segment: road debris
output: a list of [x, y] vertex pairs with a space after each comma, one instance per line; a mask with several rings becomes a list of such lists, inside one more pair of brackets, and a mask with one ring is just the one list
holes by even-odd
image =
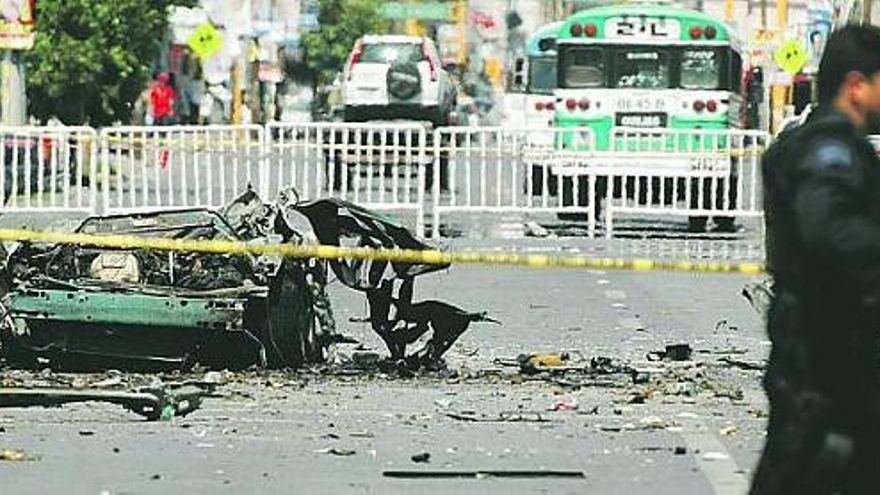
[[430, 453], [426, 452], [422, 452], [411, 456], [411, 460], [415, 463], [428, 463], [430, 460]]
[[521, 354], [517, 356], [516, 361], [524, 373], [536, 373], [549, 368], [558, 368], [566, 365], [570, 359], [569, 353], [565, 352], [557, 353], [541, 353]]
[[739, 428], [735, 425], [728, 425], [724, 427], [722, 427], [719, 431], [719, 433], [724, 436], [731, 436], [735, 435], [739, 432]]
[[316, 450], [315, 453], [324, 454], [343, 457], [352, 456], [356, 454], [356, 450], [338, 448], [334, 447], [324, 448], [325, 449]]
[[70, 403], [91, 402], [103, 402], [116, 404], [151, 421], [170, 419], [175, 416], [182, 417], [196, 410], [205, 396], [211, 393], [211, 390], [188, 384], [176, 386], [169, 386], [159, 389], [144, 388], [134, 391], [110, 391], [103, 389], [41, 388], [0, 388], [0, 407], [30, 407], [35, 406], [52, 407]]
[[578, 404], [576, 400], [572, 398], [567, 398], [554, 401], [550, 408], [551, 411], [573, 411], [578, 409]]
[[674, 344], [665, 346], [665, 350], [661, 351], [652, 351], [647, 354], [647, 359], [650, 361], [659, 361], [663, 360], [676, 361], [686, 361], [690, 360], [693, 353], [693, 350], [689, 344]]
[[773, 282], [771, 278], [764, 279], [750, 282], [745, 285], [742, 291], [742, 295], [759, 315], [765, 320], [769, 311], [771, 299], [773, 294]]
[[478, 414], [470, 412], [464, 413], [448, 412], [443, 414], [452, 419], [469, 422], [513, 423], [524, 422], [530, 422], [541, 423], [550, 422], [551, 420], [541, 415], [543, 414], [536, 412], [502, 412], [494, 415], [482, 414]]
[[586, 475], [581, 471], [561, 471], [539, 470], [482, 470], [478, 471], [383, 471], [382, 476], [392, 478], [417, 479], [451, 479], [472, 478], [476, 479], [499, 478], [522, 479], [536, 479], [557, 478], [580, 479], [586, 478]]
[[10, 449], [0, 449], [0, 461], [14, 462], [31, 461], [38, 460], [38, 458], [28, 454], [22, 450], [14, 449]]
[[[330, 268], [343, 284], [366, 294], [369, 310], [368, 319], [372, 328], [384, 342], [390, 354], [390, 359], [409, 369], [439, 367], [443, 355], [474, 322], [501, 323], [482, 312], [470, 312], [444, 302], [432, 300], [412, 302], [415, 277], [449, 268], [448, 264], [393, 262], [381, 260], [350, 260], [339, 259], [329, 261]], [[353, 245], [376, 248], [419, 250], [430, 250], [434, 248], [413, 237], [412, 233], [389, 218], [340, 199], [325, 199], [295, 206], [297, 211], [307, 217], [320, 243], [324, 245]], [[430, 337], [419, 350], [408, 354], [407, 348], [429, 333]]]
[[756, 371], [763, 371], [766, 366], [763, 362], [755, 362], [736, 359], [728, 357], [723, 357], [718, 360], [727, 365], [745, 370]]

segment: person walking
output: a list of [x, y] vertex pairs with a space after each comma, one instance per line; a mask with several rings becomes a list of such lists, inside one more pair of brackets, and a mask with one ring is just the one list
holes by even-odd
[[171, 125], [175, 123], [174, 103], [176, 98], [174, 90], [170, 84], [170, 78], [168, 72], [160, 72], [157, 76], [155, 81], [150, 91], [150, 108], [153, 121], [155, 125]]

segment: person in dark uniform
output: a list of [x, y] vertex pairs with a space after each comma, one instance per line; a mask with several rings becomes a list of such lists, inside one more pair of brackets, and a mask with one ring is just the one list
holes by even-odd
[[880, 494], [880, 161], [866, 136], [880, 131], [880, 30], [871, 26], [847, 26], [830, 35], [818, 73], [819, 104], [802, 125], [782, 133], [764, 155], [762, 165], [767, 236], [767, 265], [775, 283], [767, 322], [772, 348], [764, 383], [770, 406], [766, 443], [751, 486], [751, 494]]

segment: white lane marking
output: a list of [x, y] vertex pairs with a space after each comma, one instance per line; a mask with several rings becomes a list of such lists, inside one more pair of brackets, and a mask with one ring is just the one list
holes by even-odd
[[637, 331], [646, 329], [644, 325], [638, 317], [634, 317], [632, 318], [622, 318], [618, 320], [618, 326], [624, 330]]
[[740, 469], [730, 454], [723, 445], [704, 423], [698, 419], [681, 420], [682, 428], [681, 435], [691, 453], [695, 456], [695, 460], [698, 466], [712, 486], [716, 495], [742, 495], [748, 492], [749, 481]]
[[605, 290], [605, 297], [611, 300], [617, 300], [615, 301], [625, 300], [627, 297], [626, 293], [622, 290]]

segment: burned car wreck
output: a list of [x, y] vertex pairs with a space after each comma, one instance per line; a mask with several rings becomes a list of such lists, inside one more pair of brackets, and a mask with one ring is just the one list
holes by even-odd
[[[22, 243], [8, 257], [5, 274], [10, 289], [3, 298], [2, 350], [8, 362], [16, 366], [31, 367], [48, 362], [53, 367], [68, 369], [119, 367], [133, 369], [181, 369], [197, 363], [210, 367], [238, 368], [254, 364], [271, 367], [296, 366], [321, 358], [320, 330], [315, 307], [322, 307], [321, 264], [314, 260], [277, 259], [239, 254], [188, 253], [137, 249], [131, 250], [104, 249], [66, 244], [55, 245]], [[74, 232], [89, 234], [110, 234], [177, 239], [212, 239], [256, 241], [275, 235], [273, 222], [278, 216], [278, 207], [263, 204], [253, 192], [245, 193], [220, 213], [204, 208], [86, 218]], [[287, 229], [279, 242], [303, 242], [294, 229]]]
[[[323, 362], [328, 346], [338, 339], [326, 287], [330, 270], [347, 286], [367, 293], [372, 326], [389, 348], [392, 359], [417, 368], [437, 361], [472, 321], [486, 320], [484, 314], [466, 312], [437, 301], [411, 302], [414, 277], [447, 268], [443, 265], [371, 261], [306, 259], [232, 253], [214, 253], [89, 247], [77, 245], [21, 242], [11, 248], [4, 267], [0, 350], [7, 363], [15, 367], [79, 370], [116, 368], [142, 371], [187, 369], [197, 365], [218, 369], [239, 369], [255, 365], [269, 368], [296, 367]], [[301, 203], [290, 190], [273, 204], [265, 203], [250, 189], [220, 212], [201, 208], [89, 217], [75, 229], [76, 233], [198, 240], [227, 240], [254, 243], [313, 243], [425, 250], [431, 248], [390, 219], [336, 198]], [[433, 329], [432, 335], [420, 350], [408, 355], [405, 348]]]

